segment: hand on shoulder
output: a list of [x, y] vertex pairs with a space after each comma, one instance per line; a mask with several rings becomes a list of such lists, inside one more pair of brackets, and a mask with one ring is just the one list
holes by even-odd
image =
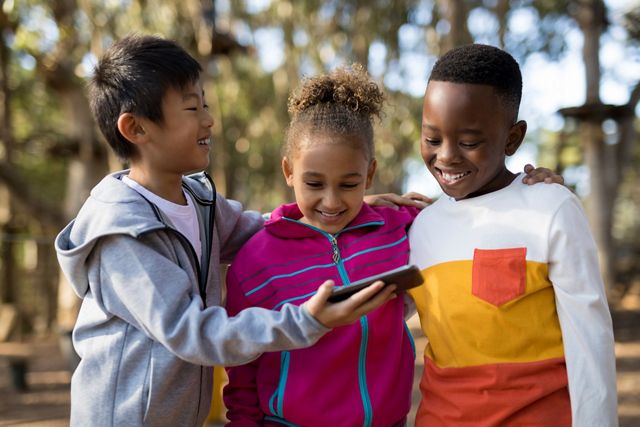
[[422, 194], [415, 192], [410, 192], [403, 195], [392, 193], [388, 193], [369, 195], [364, 197], [364, 201], [371, 206], [384, 206], [398, 209], [401, 206], [407, 206], [422, 209], [432, 203], [433, 200]]
[[524, 183], [530, 185], [543, 182], [548, 184], [553, 183], [564, 185], [564, 178], [551, 170], [547, 168], [542, 167], [534, 168], [534, 166], [530, 164], [526, 164], [524, 167], [524, 171], [526, 174], [522, 181]]

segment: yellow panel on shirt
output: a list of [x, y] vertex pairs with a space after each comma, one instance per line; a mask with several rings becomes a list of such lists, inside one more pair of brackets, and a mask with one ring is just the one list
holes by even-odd
[[[445, 262], [424, 269], [425, 284], [410, 291], [416, 303], [423, 329], [430, 340], [424, 354], [440, 368], [473, 366], [489, 364], [530, 362], [563, 357], [562, 337], [556, 310], [553, 288], [548, 279], [547, 264], [525, 260], [520, 256], [515, 257], [523, 260], [521, 267], [514, 266], [515, 271], [504, 273], [504, 258], [495, 265], [489, 260], [483, 267], [478, 261], [482, 254], [475, 253], [475, 266], [471, 260]], [[497, 258], [492, 250], [488, 258]]]

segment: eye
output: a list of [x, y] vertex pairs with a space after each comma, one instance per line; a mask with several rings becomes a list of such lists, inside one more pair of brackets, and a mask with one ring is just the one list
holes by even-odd
[[306, 187], [307, 186], [315, 189], [323, 187], [321, 182], [305, 182]]
[[428, 145], [435, 146], [439, 145], [441, 142], [439, 139], [435, 138], [425, 138], [424, 141], [424, 143]]
[[460, 145], [464, 148], [472, 149], [475, 148], [480, 145], [480, 142], [470, 141], [472, 142], [460, 142]]
[[353, 189], [359, 186], [359, 183], [345, 183], [341, 185], [341, 186], [346, 189]]

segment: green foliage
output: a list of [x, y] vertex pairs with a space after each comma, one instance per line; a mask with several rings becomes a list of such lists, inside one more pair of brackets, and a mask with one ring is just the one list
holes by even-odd
[[[132, 32], [157, 34], [176, 40], [201, 61], [206, 95], [215, 119], [211, 169], [220, 192], [243, 203], [250, 208], [267, 211], [292, 197], [281, 176], [280, 149], [289, 119], [286, 107], [289, 92], [295, 88], [302, 76], [325, 72], [341, 64], [359, 62], [373, 70], [381, 83], [394, 72], [397, 84], [385, 88], [387, 100], [382, 119], [376, 129], [376, 155], [379, 165], [373, 192], [402, 191], [407, 157], [419, 158], [421, 98], [409, 94], [407, 69], [415, 56], [431, 63], [451, 34], [445, 11], [449, 0], [332, 0], [210, 1], [180, 0], [72, 1], [16, 0], [1, 2], [0, 23], [4, 42], [9, 49], [7, 85], [10, 108], [12, 162], [25, 178], [25, 185], [38, 189], [43, 198], [61, 209], [66, 196], [69, 159], [78, 159], [80, 149], [100, 139], [93, 125], [78, 112], [87, 106], [78, 100], [94, 62], [114, 40]], [[563, 56], [567, 47], [567, 35], [578, 28], [573, 15], [577, 2], [568, 0], [472, 0], [463, 3], [467, 11], [488, 25], [482, 28], [468, 28], [477, 41], [502, 45], [522, 62], [531, 54], [543, 54], [554, 60]], [[583, 164], [582, 140], [569, 128], [562, 133], [540, 130], [540, 164], [561, 169]], [[625, 176], [618, 205], [620, 221], [616, 223], [616, 237], [638, 236], [638, 216], [637, 172]], [[627, 49], [639, 46], [639, 12], [631, 8], [611, 24], [626, 29], [623, 38]], [[260, 57], [276, 57], [282, 52], [282, 61], [265, 70]], [[226, 51], [217, 51], [223, 40], [232, 42]], [[631, 169], [635, 171], [640, 160], [637, 151]], [[275, 38], [263, 40], [266, 29]], [[413, 40], [403, 39], [401, 34], [414, 34]], [[526, 28], [516, 25], [528, 21]], [[373, 52], [383, 52], [374, 58]]]

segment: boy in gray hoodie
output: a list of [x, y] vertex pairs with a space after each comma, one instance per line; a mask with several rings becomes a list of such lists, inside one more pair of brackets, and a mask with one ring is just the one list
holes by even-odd
[[208, 167], [212, 118], [208, 111], [200, 81], [201, 66], [187, 52], [171, 41], [149, 36], [130, 36], [114, 44], [97, 64], [90, 88], [91, 109], [109, 145], [120, 158], [130, 163], [130, 169], [106, 176], [94, 189], [74, 220], [58, 234], [55, 244], [61, 269], [83, 301], [73, 335], [74, 346], [82, 359], [71, 381], [71, 426], [201, 426], [206, 419], [211, 401], [212, 365], [240, 365], [257, 358], [262, 352], [288, 350], [312, 345], [331, 328], [350, 323], [394, 297], [392, 285], [381, 290], [382, 281], [338, 304], [326, 303], [333, 284], [325, 283], [314, 297], [301, 307], [286, 305], [278, 312], [253, 307], [229, 318], [221, 304], [220, 263], [229, 262], [243, 243], [264, 225], [259, 213], [243, 211], [240, 205], [217, 194], [208, 174], [184, 175]]

